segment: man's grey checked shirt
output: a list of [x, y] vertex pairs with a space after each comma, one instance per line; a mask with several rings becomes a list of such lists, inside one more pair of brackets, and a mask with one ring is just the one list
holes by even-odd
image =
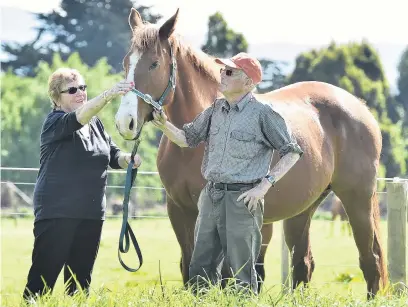
[[216, 99], [212, 106], [203, 111], [191, 122], [183, 126], [188, 146], [194, 148], [202, 142], [206, 143], [201, 170], [204, 178], [208, 181], [227, 183], [250, 183], [255, 182], [266, 176], [269, 171], [273, 151], [278, 150], [280, 158], [289, 152], [303, 153], [293, 136], [283, 117], [273, 109], [269, 104], [258, 101], [250, 92], [239, 102], [232, 106], [224, 99]]

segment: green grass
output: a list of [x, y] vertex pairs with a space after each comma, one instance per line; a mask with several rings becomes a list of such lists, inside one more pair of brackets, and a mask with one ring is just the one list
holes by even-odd
[[[132, 220], [131, 224], [140, 244], [144, 258], [144, 263], [140, 271], [131, 274], [122, 268], [117, 258], [118, 239], [121, 223], [121, 219], [110, 219], [105, 222], [100, 250], [94, 269], [90, 298], [86, 299], [80, 295], [73, 298], [63, 295], [63, 279], [60, 273], [54, 293], [40, 301], [38, 306], [247, 306], [401, 306], [408, 305], [408, 296], [381, 296], [367, 304], [365, 300], [365, 284], [363, 276], [358, 266], [358, 254], [353, 238], [340, 235], [340, 225], [336, 225], [334, 237], [330, 235], [330, 222], [319, 220], [313, 220], [311, 232], [313, 254], [316, 262], [316, 266], [310, 289], [304, 290], [300, 289], [294, 293], [283, 295], [280, 287], [281, 231], [280, 223], [275, 224], [275, 232], [266, 256], [266, 278], [264, 290], [258, 299], [244, 297], [214, 288], [206, 296], [194, 297], [189, 291], [183, 290], [179, 268], [180, 250], [169, 220], [165, 219]], [[2, 218], [1, 223], [1, 260], [1, 306], [19, 306], [28, 271], [31, 263], [31, 254], [33, 243], [32, 220], [28, 218], [15, 220]], [[133, 250], [123, 256], [126, 264], [133, 267], [137, 265], [137, 257]], [[160, 270], [163, 285], [160, 284]], [[386, 235], [385, 222], [383, 228]]]

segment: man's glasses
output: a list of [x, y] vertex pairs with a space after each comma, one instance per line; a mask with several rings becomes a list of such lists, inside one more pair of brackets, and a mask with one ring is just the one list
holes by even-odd
[[81, 91], [85, 91], [87, 87], [87, 85], [81, 85], [77, 87], [70, 87], [66, 90], [59, 92], [62, 93], [66, 93], [71, 94], [71, 95], [76, 93], [78, 90], [79, 88]]
[[220, 73], [221, 73], [225, 70], [226, 75], [228, 76], [232, 76], [233, 75], [233, 71], [229, 69], [222, 68], [220, 69]]

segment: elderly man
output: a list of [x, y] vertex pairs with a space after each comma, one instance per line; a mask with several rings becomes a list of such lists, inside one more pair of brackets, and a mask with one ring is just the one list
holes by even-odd
[[[255, 265], [262, 243], [261, 229], [263, 221], [264, 197], [267, 192], [296, 162], [303, 153], [293, 136], [283, 117], [269, 105], [257, 100], [251, 92], [262, 79], [262, 70], [259, 61], [245, 53], [240, 53], [229, 59], [216, 59], [217, 63], [222, 64], [220, 90], [225, 98], [216, 99], [213, 104], [196, 117], [191, 123], [185, 124], [181, 130], [167, 121], [166, 114], [155, 112], [153, 123], [172, 141], [182, 147], [196, 147], [202, 142], [206, 143], [202, 167], [203, 176], [208, 182], [202, 191], [198, 203], [199, 212], [195, 230], [195, 245], [190, 266], [190, 281], [194, 284], [205, 279], [214, 283], [218, 281], [220, 261], [225, 256], [225, 260], [239, 287], [250, 288], [257, 295], [257, 285]], [[270, 171], [271, 158], [274, 150], [277, 150], [281, 158], [275, 167]]]

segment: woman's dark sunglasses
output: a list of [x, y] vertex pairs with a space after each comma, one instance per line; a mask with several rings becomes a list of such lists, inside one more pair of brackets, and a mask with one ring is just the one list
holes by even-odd
[[221, 68], [220, 71], [221, 74], [224, 69], [225, 71], [227, 76], [232, 76], [233, 72], [232, 70]]
[[70, 87], [66, 90], [60, 92], [60, 93], [64, 93], [75, 94], [78, 90], [79, 88], [81, 91], [85, 91], [87, 87], [87, 85], [81, 85], [77, 87]]

